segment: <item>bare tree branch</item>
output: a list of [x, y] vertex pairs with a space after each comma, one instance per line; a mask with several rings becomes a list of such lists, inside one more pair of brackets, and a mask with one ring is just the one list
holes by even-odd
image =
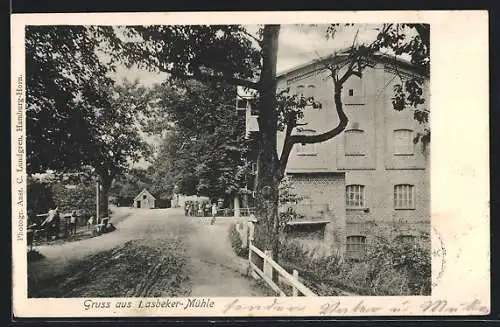
[[253, 35], [247, 31], [246, 30], [242, 30], [242, 33], [251, 38], [258, 43], [259, 46], [262, 46], [262, 40]]
[[260, 82], [255, 82], [238, 78], [233, 76], [213, 75], [205, 73], [199, 73], [192, 77], [202, 82], [224, 82], [236, 86], [240, 86], [256, 90], [260, 90], [261, 86]]
[[280, 177], [283, 177], [286, 167], [288, 160], [290, 154], [294, 144], [291, 138], [291, 135], [293, 130], [297, 125], [296, 119], [295, 122], [291, 122], [287, 123], [285, 132], [285, 136], [283, 148], [279, 159], [280, 163]]
[[342, 85], [338, 82], [334, 87], [335, 89], [334, 98], [337, 114], [339, 118], [339, 122], [336, 127], [324, 133], [315, 135], [294, 135], [290, 136], [290, 143], [294, 144], [298, 143], [307, 144], [318, 143], [323, 142], [332, 138], [343, 132], [346, 127], [348, 123], [348, 118], [343, 109], [343, 103], [342, 105], [341, 95]]
[[[373, 54], [376, 50], [375, 42], [366, 47], [356, 49], [356, 40], [358, 36], [359, 30], [355, 34], [353, 41], [347, 60], [342, 60], [343, 64], [340, 68], [338, 62], [334, 64], [320, 59], [317, 62], [323, 62], [323, 66], [331, 72], [330, 76], [333, 80], [334, 84], [334, 101], [336, 110], [339, 120], [338, 125], [326, 132], [315, 135], [292, 135], [292, 129], [302, 124], [296, 122], [292, 125], [287, 125], [284, 144], [280, 159], [281, 171], [283, 175], [284, 173], [288, 159], [294, 144], [300, 143], [307, 144], [319, 143], [333, 138], [343, 132], [347, 126], [349, 120], [344, 111], [342, 100], [341, 100], [343, 84], [353, 75], [361, 79], [363, 70], [369, 65], [368, 57]], [[339, 70], [347, 66], [346, 71], [339, 77]], [[386, 26], [385, 28], [390, 28]]]

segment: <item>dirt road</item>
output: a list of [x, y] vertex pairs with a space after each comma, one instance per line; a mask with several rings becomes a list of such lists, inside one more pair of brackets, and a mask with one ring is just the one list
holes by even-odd
[[229, 218], [220, 218], [215, 225], [209, 225], [209, 218], [185, 217], [180, 209], [144, 209], [116, 208], [114, 214], [117, 230], [111, 233], [80, 241], [56, 245], [47, 245], [36, 247], [45, 259], [29, 262], [29, 297], [63, 297], [176, 296], [266, 296], [265, 291], [253, 281], [246, 277], [246, 264], [244, 259], [238, 257], [233, 253], [227, 235]]

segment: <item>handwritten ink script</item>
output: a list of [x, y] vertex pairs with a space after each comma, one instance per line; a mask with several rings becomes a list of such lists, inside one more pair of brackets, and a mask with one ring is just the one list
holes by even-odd
[[190, 298], [186, 299], [178, 298], [152, 299], [139, 299], [131, 301], [111, 300], [97, 300], [87, 299], [82, 302], [84, 311], [89, 311], [106, 309], [114, 311], [128, 309], [139, 310], [147, 310], [158, 309], [168, 311], [185, 312], [188, 316], [189, 312], [206, 309], [208, 314], [219, 313], [223, 315], [281, 315], [285, 316], [290, 315], [300, 316], [305, 314], [310, 315], [312, 308], [312, 313], [321, 316], [392, 315], [460, 314], [471, 315], [485, 315], [489, 313], [489, 306], [477, 299], [455, 303], [443, 299], [431, 300], [408, 300], [395, 304], [384, 305], [384, 301], [367, 301], [363, 300], [347, 303], [341, 300], [321, 301], [313, 304], [306, 301], [295, 301], [291, 304], [287, 301], [282, 301], [278, 298], [271, 298], [265, 303], [258, 304], [248, 303], [243, 299], [236, 298], [224, 303], [217, 304], [218, 300], [209, 298]]
[[287, 305], [281, 304], [277, 298], [274, 298], [270, 304], [254, 305], [249, 305], [238, 299], [235, 299], [225, 306], [222, 312], [223, 314], [235, 312], [256, 312], [261, 311], [269, 313], [271, 315], [278, 313], [301, 313], [306, 309], [306, 305]]
[[[342, 305], [341, 301], [333, 301], [321, 305], [319, 314], [325, 316], [345, 315], [368, 314], [383, 314], [388, 313], [405, 315], [410, 313], [416, 309], [414, 305], [410, 307], [410, 301], [404, 301], [397, 305], [393, 305], [386, 307], [382, 305], [377, 306], [369, 305], [363, 301], [358, 302], [355, 306], [348, 306]], [[475, 314], [479, 315], [484, 314], [488, 314], [489, 310], [487, 306], [482, 304], [479, 300], [476, 299], [472, 301], [460, 303], [459, 305], [451, 304], [446, 300], [425, 300], [418, 305], [418, 311], [425, 315], [433, 313], [440, 314], [464, 312], [470, 314]]]
[[15, 162], [12, 164], [15, 169], [15, 181], [17, 188], [15, 195], [16, 203], [18, 208], [16, 220], [17, 222], [16, 241], [24, 241], [25, 230], [26, 228], [25, 219], [26, 221], [25, 213], [24, 192], [25, 194], [24, 185], [24, 157], [25, 149], [24, 126], [24, 104], [25, 104], [23, 91], [24, 79], [22, 75], [18, 75], [15, 90], [15, 99], [16, 107], [15, 114], [16, 114], [14, 131], [16, 134], [12, 136], [16, 140], [15, 145]]

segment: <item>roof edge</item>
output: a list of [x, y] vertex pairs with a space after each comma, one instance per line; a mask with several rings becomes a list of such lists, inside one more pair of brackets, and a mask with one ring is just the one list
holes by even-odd
[[[342, 59], [348, 55], [346, 52], [341, 52], [339, 53], [330, 55], [322, 58], [314, 59], [306, 63], [302, 64], [296, 66], [282, 71], [276, 74], [276, 78], [279, 79], [284, 77], [290, 74], [295, 72], [317, 64], [320, 64], [328, 60], [337, 59]], [[399, 57], [392, 56], [388, 54], [384, 53], [376, 53], [372, 55], [373, 59], [378, 59], [378, 60], [387, 62], [389, 60], [398, 64], [406, 68], [414, 71], [420, 75], [428, 77], [428, 74], [422, 74], [416, 66], [409, 61], [403, 58]]]
[[152, 197], [153, 197], [154, 200], [156, 200], [156, 198], [148, 189], [144, 188], [135, 196], [137, 197], [134, 197], [134, 201], [142, 194], [145, 192], [146, 192]]

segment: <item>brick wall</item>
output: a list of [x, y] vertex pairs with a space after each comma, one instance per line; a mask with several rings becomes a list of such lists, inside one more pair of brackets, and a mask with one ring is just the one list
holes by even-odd
[[299, 175], [291, 175], [291, 181], [295, 192], [307, 198], [303, 202], [315, 204], [326, 204], [328, 207], [330, 222], [325, 227], [325, 241], [332, 244], [337, 247], [342, 247], [344, 242], [345, 236], [345, 185], [343, 172], [336, 174]]

